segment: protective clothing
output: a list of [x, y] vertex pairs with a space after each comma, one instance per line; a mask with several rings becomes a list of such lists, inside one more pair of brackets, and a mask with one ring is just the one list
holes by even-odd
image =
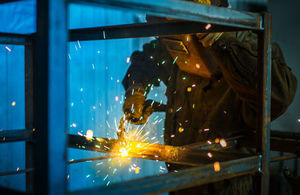
[[[126, 75], [132, 75], [129, 77], [124, 77], [123, 84], [126, 90], [137, 86], [144, 89], [147, 94], [151, 85], [159, 86], [161, 80], [167, 87], [166, 95], [168, 99], [167, 105], [168, 111], [166, 114], [164, 138], [165, 144], [177, 146], [185, 145], [200, 141], [215, 140], [215, 138], [224, 138], [231, 137], [237, 134], [247, 134], [252, 133], [255, 128], [256, 120], [256, 76], [257, 54], [257, 39], [256, 34], [249, 32], [240, 32], [236, 33], [224, 33], [211, 47], [205, 48], [214, 59], [222, 74], [216, 79], [209, 79], [192, 74], [180, 69], [175, 60], [167, 49], [161, 38], [144, 45], [143, 50], [134, 52], [131, 57], [132, 62]], [[297, 81], [291, 70], [286, 64], [279, 46], [275, 42], [272, 45], [272, 70], [271, 115], [272, 120], [283, 114], [292, 101], [294, 97], [297, 86]], [[238, 178], [215, 183], [210, 185], [209, 191], [207, 185], [177, 192], [178, 193], [194, 193], [187, 191], [195, 189], [196, 194], [201, 188], [201, 193], [206, 194], [247, 194], [251, 185], [251, 176], [244, 176]], [[183, 166], [171, 165], [170, 170], [185, 168]], [[184, 55], [178, 55], [178, 59], [184, 58]], [[229, 150], [243, 150], [233, 148]], [[192, 35], [196, 40], [196, 35]]]

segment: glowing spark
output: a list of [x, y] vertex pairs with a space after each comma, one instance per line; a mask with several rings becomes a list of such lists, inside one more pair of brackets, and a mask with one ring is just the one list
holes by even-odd
[[210, 29], [212, 25], [211, 24], [207, 24], [205, 27], [206, 30]]
[[228, 111], [224, 110], [224, 114], [227, 114], [227, 112]]
[[15, 170], [18, 171], [19, 171], [19, 167]]
[[77, 124], [76, 123], [72, 123], [72, 127], [76, 128], [77, 126]]
[[108, 175], [106, 175], [103, 180], [104, 182], [108, 177]]
[[186, 78], [187, 77], [183, 77], [182, 80], [185, 80]]
[[192, 86], [193, 88], [196, 87], [196, 84], [193, 84]]
[[86, 135], [86, 139], [88, 140], [92, 140], [93, 136], [93, 130], [87, 130]]
[[89, 178], [90, 176], [91, 175], [87, 175], [86, 178]]
[[93, 64], [92, 63], [92, 68], [95, 69], [95, 65]]
[[205, 132], [210, 130], [208, 129], [210, 128], [208, 128], [204, 129]]
[[98, 49], [97, 53], [100, 54], [101, 53]]
[[14, 100], [11, 104], [11, 106], [15, 106], [16, 104], [16, 102]]
[[117, 80], [117, 83], [119, 83], [119, 80]]
[[221, 170], [220, 163], [219, 162], [215, 162], [214, 165], [214, 170], [215, 172], [219, 172]]
[[69, 173], [67, 176], [67, 179], [71, 178], [70, 177]]
[[178, 57], [179, 56], [176, 56], [173, 62], [174, 65], [176, 61], [177, 61]]
[[77, 42], [80, 49], [81, 47], [81, 45], [78, 39]]
[[68, 54], [69, 60], [71, 60], [71, 58], [70, 54]]
[[212, 154], [210, 152], [208, 153], [207, 154], [209, 158], [212, 158]]
[[298, 122], [300, 122], [300, 119], [298, 119]]
[[185, 130], [183, 129], [185, 128], [179, 127], [178, 131], [181, 133]]
[[211, 141], [208, 140], [207, 142], [208, 144], [212, 144]]
[[181, 110], [182, 108], [183, 107], [179, 107], [176, 111], [177, 112]]
[[106, 185], [107, 187], [110, 183], [110, 182], [109, 180]]
[[80, 88], [80, 91], [83, 92], [83, 88]]
[[78, 132], [78, 135], [82, 136], [84, 135], [80, 132]]
[[189, 86], [187, 89], [187, 92], [191, 92], [192, 90], [191, 86], [190, 88]]
[[119, 97], [117, 95], [115, 98], [116, 103], [119, 99]]
[[189, 40], [189, 36], [187, 36], [186, 39], [187, 43]]
[[173, 134], [169, 137], [174, 138], [176, 136]]
[[106, 34], [104, 30], [103, 33], [103, 38], [106, 39]]
[[219, 137], [218, 139], [217, 137], [215, 140], [215, 143], [219, 143], [220, 141]]
[[11, 50], [8, 46], [4, 47], [10, 52], [11, 52]]
[[227, 141], [226, 143], [225, 139], [221, 139], [220, 141], [220, 145], [223, 147], [226, 147], [227, 145]]
[[140, 170], [140, 168], [138, 166], [135, 170], [135, 173], [138, 174], [139, 174]]
[[198, 64], [196, 64], [196, 68], [199, 69], [200, 69], [201, 66]]

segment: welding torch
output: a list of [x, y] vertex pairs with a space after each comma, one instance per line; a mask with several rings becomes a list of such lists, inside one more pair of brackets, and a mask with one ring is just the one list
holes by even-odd
[[[148, 112], [149, 115], [153, 113], [154, 112], [166, 112], [167, 108], [167, 105], [163, 104], [160, 103], [153, 100], [146, 100], [144, 104], [143, 112]], [[119, 140], [124, 140], [126, 135], [125, 124], [127, 121], [126, 122], [125, 117], [121, 117], [119, 124], [117, 135]], [[136, 123], [136, 122], [141, 119], [131, 119], [132, 122]]]

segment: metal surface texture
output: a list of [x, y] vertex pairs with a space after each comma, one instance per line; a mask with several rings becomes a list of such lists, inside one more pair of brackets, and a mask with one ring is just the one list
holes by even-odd
[[208, 29], [206, 31], [206, 23], [197, 22], [179, 21], [168, 21], [170, 22], [154, 23], [145, 23], [135, 24], [119, 25], [103, 27], [86, 28], [69, 30], [69, 41], [77, 41], [77, 40], [81, 41], [102, 40], [109, 39], [132, 38], [147, 37], [156, 36], [173, 35], [182, 34], [199, 33], [220, 32], [233, 31], [248, 30], [244, 28], [238, 28], [220, 25], [213, 25]]
[[[139, 142], [135, 142], [131, 141], [127, 143], [133, 146], [134, 150], [129, 150], [128, 155], [129, 157], [156, 160], [172, 163], [193, 166], [197, 166], [218, 161], [224, 161], [236, 159], [249, 156], [245, 154], [211, 150], [206, 150], [194, 149], [186, 147], [179, 147], [166, 145], [154, 144]], [[69, 147], [86, 150], [88, 150], [106, 153], [116, 154], [118, 155], [119, 151], [119, 147], [114, 147], [119, 145], [119, 141], [118, 140], [102, 138], [95, 137], [93, 140], [88, 140], [83, 136], [73, 135], [69, 135]], [[213, 158], [208, 157], [208, 153], [212, 154]]]
[[262, 155], [261, 163], [261, 167], [257, 181], [257, 193], [263, 195], [269, 194], [269, 174], [270, 152], [270, 126], [271, 118], [270, 114], [271, 92], [271, 15], [267, 13], [263, 14], [264, 22], [264, 30], [258, 33], [258, 56], [257, 73], [258, 77], [257, 86], [257, 153]]
[[102, 195], [103, 194], [155, 194], [167, 192], [174, 190], [177, 190], [219, 181], [226, 179], [232, 178], [237, 176], [249, 174], [256, 172], [258, 168], [259, 160], [257, 155], [252, 157], [242, 158], [241, 159], [224, 162], [220, 164], [221, 169], [217, 173], [214, 169], [214, 164], [209, 164], [204, 166], [186, 169], [175, 172], [154, 176], [144, 178], [120, 183], [113, 184], [109, 186], [95, 188], [72, 192], [69, 194], [98, 194], [100, 191]]
[[[31, 133], [33, 134], [33, 129], [34, 113], [33, 111], [34, 107], [33, 92], [34, 94], [33, 85], [33, 61], [34, 45], [35, 41], [33, 39], [30, 44], [25, 45], [25, 128], [28, 129], [32, 129]], [[30, 141], [26, 141], [25, 146], [25, 155], [26, 160], [25, 165], [26, 169], [29, 169], [34, 167], [34, 157], [35, 147], [34, 149], [35, 144], [34, 144], [31, 139]], [[34, 184], [34, 180], [33, 173], [31, 172], [26, 172], [26, 192], [34, 193], [33, 192]]]
[[23, 45], [28, 44], [30, 43], [29, 39], [29, 35], [20, 34], [4, 33], [0, 33], [0, 44], [8, 44]]
[[49, 194], [66, 194], [66, 177], [67, 173], [66, 162], [66, 152], [67, 138], [66, 134], [67, 108], [67, 42], [68, 38], [67, 27], [67, 4], [66, 0], [37, 0], [37, 30], [35, 50], [34, 61], [34, 121], [36, 144], [35, 163], [34, 182], [35, 184], [34, 193], [46, 195]]
[[72, 0], [72, 2], [77, 3], [97, 5], [105, 7], [127, 9], [131, 11], [135, 11], [144, 13], [152, 15], [175, 18], [180, 19], [214, 24], [244, 28], [256, 30], [262, 29], [261, 20], [260, 14], [248, 12], [243, 12], [227, 8], [212, 6], [196, 3], [184, 1], [176, 0], [154, 0], [150, 1], [144, 0]]

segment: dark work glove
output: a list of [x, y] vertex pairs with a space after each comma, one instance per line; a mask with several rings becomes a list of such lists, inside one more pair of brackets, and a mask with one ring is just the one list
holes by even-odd
[[146, 106], [146, 100], [145, 91], [140, 89], [133, 89], [131, 88], [127, 90], [126, 95], [126, 99], [123, 105], [123, 109], [125, 116], [126, 120], [127, 120], [131, 123], [137, 125], [145, 124], [147, 121], [149, 117], [153, 112], [154, 111], [152, 107], [148, 104]]

